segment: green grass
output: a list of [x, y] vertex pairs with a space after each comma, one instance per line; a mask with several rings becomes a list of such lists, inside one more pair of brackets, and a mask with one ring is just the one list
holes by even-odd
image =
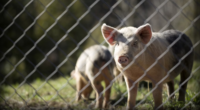
[[[30, 84], [26, 83], [19, 88], [18, 89], [19, 84], [6, 85], [2, 85], [1, 87], [0, 102], [0, 108], [7, 108], [11, 107], [15, 109], [19, 109], [22, 107], [26, 107], [34, 109], [39, 108], [43, 109], [54, 108], [61, 108], [79, 110], [77, 109], [87, 108], [90, 103], [94, 100], [95, 96], [94, 92], [92, 93], [90, 97], [93, 100], [86, 101], [82, 100], [78, 102], [75, 102], [75, 97], [76, 93], [75, 86], [75, 80], [70, 78], [71, 77], [62, 77], [55, 79], [51, 79], [46, 82], [44, 80], [38, 79], [31, 83]], [[200, 74], [200, 70], [199, 70], [194, 73], [192, 78], [189, 80], [188, 85], [186, 96], [186, 103], [192, 102], [189, 106], [185, 107], [188, 109], [196, 109], [200, 108], [200, 95], [196, 95], [199, 93], [197, 92], [200, 92], [199, 83]], [[126, 106], [127, 94], [125, 94], [123, 98], [122, 96], [126, 91], [126, 84], [123, 82], [115, 82], [112, 87], [110, 100], [111, 105], [115, 104], [122, 97], [122, 101], [118, 103], [115, 107], [115, 109], [119, 110], [123, 110]], [[147, 88], [141, 87], [138, 90], [137, 99], [137, 103], [144, 99], [145, 96], [146, 98], [144, 102], [137, 107], [139, 109], [146, 109], [150, 110], [154, 108], [153, 107], [154, 103], [152, 94], [146, 97], [148, 92], [149, 92]], [[177, 97], [173, 100], [167, 101], [167, 102], [164, 106], [165, 109], [177, 108], [176, 109], [183, 107], [185, 105], [181, 102], [177, 102], [178, 96], [178, 91], [175, 95]], [[168, 95], [167, 94], [167, 89], [165, 85], [164, 84], [163, 91], [163, 101], [164, 103], [167, 99]], [[178, 83], [180, 79], [179, 75], [175, 80], [175, 89], [179, 88], [178, 87]], [[199, 62], [195, 62], [193, 68], [194, 71], [200, 64]], [[43, 85], [38, 91], [37, 89], [42, 85]], [[104, 82], [102, 84], [105, 86]], [[195, 95], [198, 96], [194, 97]]]

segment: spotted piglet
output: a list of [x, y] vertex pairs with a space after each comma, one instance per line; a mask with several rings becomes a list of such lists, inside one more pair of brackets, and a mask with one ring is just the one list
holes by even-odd
[[128, 93], [127, 108], [132, 110], [135, 106], [137, 92], [137, 88], [139, 81], [146, 80], [151, 81], [155, 89], [153, 92], [153, 96], [155, 104], [155, 109], [163, 109], [162, 105], [162, 88], [164, 83], [167, 83], [169, 90], [169, 96], [171, 93], [171, 97], [173, 97], [172, 93], [174, 92], [174, 84], [173, 80], [180, 72], [180, 84], [182, 84], [180, 87], [178, 100], [185, 102], [185, 95], [186, 91], [187, 83], [186, 79], [190, 76], [192, 68], [193, 62], [193, 51], [192, 44], [188, 36], [178, 31], [174, 30], [169, 30], [162, 32], [152, 32], [150, 24], [146, 24], [139, 27], [138, 28], [134, 27], [126, 27], [119, 29], [103, 24], [101, 28], [102, 33], [104, 38], [109, 45], [114, 47], [114, 57], [117, 67], [123, 74], [126, 82]]
[[[79, 101], [81, 99], [81, 95], [84, 99], [88, 99], [93, 89], [94, 91], [95, 89], [96, 97], [96, 103], [95, 108], [105, 108], [108, 106], [108, 102], [110, 97], [111, 86], [109, 85], [112, 85], [111, 82], [112, 81], [114, 77], [113, 74], [112, 69], [109, 62], [112, 62], [112, 56], [110, 52], [107, 48], [107, 47], [99, 45], [94, 45], [84, 50], [77, 60], [75, 70], [74, 69], [71, 73], [71, 75], [76, 81], [77, 95], [77, 99], [75, 100]], [[104, 88], [103, 87], [101, 83], [103, 80], [107, 89], [104, 96], [104, 98], [101, 94]], [[87, 84], [90, 83], [92, 84]]]

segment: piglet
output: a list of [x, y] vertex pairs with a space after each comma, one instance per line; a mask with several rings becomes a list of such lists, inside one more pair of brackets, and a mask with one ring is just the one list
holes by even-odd
[[[162, 88], [164, 83], [167, 83], [169, 90], [169, 95], [174, 92], [174, 84], [173, 80], [180, 72], [180, 84], [184, 83], [180, 88], [179, 92], [179, 96], [178, 100], [185, 102], [185, 96], [187, 85], [187, 81], [184, 81], [190, 76], [191, 72], [193, 63], [193, 50], [191, 41], [188, 36], [178, 31], [174, 30], [169, 30], [162, 32], [152, 32], [151, 24], [145, 24], [137, 28], [135, 27], [126, 27], [119, 29], [103, 24], [101, 28], [102, 34], [105, 40], [110, 46], [114, 46], [114, 59], [116, 63], [117, 67], [123, 74], [127, 85], [128, 95], [127, 108], [132, 110], [135, 106], [137, 93], [137, 88], [139, 81], [146, 80], [151, 81], [155, 89], [153, 92], [153, 96], [155, 104], [154, 107], [156, 109], [163, 109], [162, 105]], [[172, 98], [174, 95], [171, 95]]]
[[[88, 99], [93, 89], [95, 90], [96, 96], [96, 103], [95, 108], [105, 108], [107, 107], [110, 96], [111, 86], [108, 85], [112, 85], [111, 81], [112, 81], [114, 77], [113, 76], [112, 70], [110, 66], [110, 65], [112, 61], [112, 56], [110, 52], [105, 46], [96, 45], [92, 46], [83, 51], [83, 52], [79, 57], [76, 63], [76, 65], [75, 70], [73, 70], [70, 75], [76, 79], [77, 95], [77, 99], [75, 100], [79, 101], [81, 98], [81, 94], [83, 98]], [[105, 81], [105, 86], [109, 88], [106, 91], [103, 100], [103, 95], [101, 95], [99, 94], [103, 91], [103, 87], [101, 83], [103, 81]], [[91, 84], [88, 85], [89, 81]]]

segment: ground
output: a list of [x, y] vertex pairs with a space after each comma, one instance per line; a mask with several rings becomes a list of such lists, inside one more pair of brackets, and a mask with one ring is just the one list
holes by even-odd
[[[34, 82], [26, 83], [20, 87], [18, 86], [21, 84], [3, 85], [1, 86], [0, 105], [0, 109], [29, 109], [33, 110], [38, 109], [58, 109], [77, 110], [91, 107], [89, 106], [95, 99], [94, 91], [91, 95], [89, 101], [82, 100], [78, 102], [75, 101], [76, 88], [75, 87], [75, 80], [70, 77], [66, 76], [67, 77], [60, 77], [55, 79], [51, 79], [47, 81], [38, 78]], [[193, 68], [193, 75], [189, 81], [187, 90], [186, 99], [186, 104], [191, 103], [185, 108], [189, 110], [200, 109], [200, 91], [199, 86], [200, 70], [195, 71], [195, 69], [199, 67], [200, 63], [196, 61]], [[127, 96], [126, 90], [126, 86], [124, 82], [114, 82], [112, 89], [111, 95], [110, 104], [109, 108], [113, 108], [119, 110], [125, 109]], [[151, 91], [151, 87], [149, 90], [146, 87], [145, 83], [141, 83], [138, 91], [137, 98], [137, 105], [141, 100], [146, 99], [136, 108], [141, 109], [149, 109], [147, 110], [153, 109], [154, 104], [152, 94], [146, 97], [146, 95]], [[176, 109], [186, 106], [181, 102], [177, 102], [178, 96], [178, 90], [176, 93], [176, 98], [170, 101], [168, 100], [167, 91], [166, 85], [164, 85], [163, 90], [163, 96], [164, 108], [168, 110], [172, 108]], [[175, 80], [175, 88], [178, 89], [179, 75]], [[105, 84], [102, 82], [103, 86]]]

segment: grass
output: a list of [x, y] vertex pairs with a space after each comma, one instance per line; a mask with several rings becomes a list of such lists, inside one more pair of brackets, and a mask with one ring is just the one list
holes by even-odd
[[[87, 101], [82, 100], [78, 102], [75, 102], [75, 96], [76, 92], [75, 87], [75, 80], [70, 78], [71, 77], [62, 77], [55, 79], [51, 79], [46, 82], [44, 80], [38, 79], [31, 83], [26, 83], [19, 88], [18, 89], [19, 84], [6, 85], [2, 85], [1, 87], [0, 102], [0, 109], [6, 109], [12, 107], [10, 108], [19, 109], [23, 108], [26, 109], [56, 109], [58, 108], [63, 109], [67, 109], [78, 110], [84, 108], [88, 108], [88, 105], [95, 99], [95, 95], [94, 92], [90, 95], [91, 100]], [[200, 74], [199, 76], [200, 70], [199, 70], [194, 73], [193, 77], [189, 80], [186, 96], [186, 104], [191, 103], [186, 107], [188, 110], [199, 109], [200, 107], [199, 80]], [[119, 83], [115, 82], [112, 87], [111, 93], [110, 104], [111, 105], [115, 104], [117, 105], [113, 109], [121, 110], [125, 109], [126, 105], [127, 95], [126, 93], [123, 98], [122, 96], [126, 91], [126, 84], [123, 82]], [[148, 92], [149, 92], [147, 88], [146, 88], [142, 86], [138, 89], [137, 100], [136, 98], [137, 102], [138, 103], [146, 97], [144, 102], [143, 102], [136, 108], [141, 109], [146, 109], [150, 110], [153, 109], [154, 102], [153, 101], [153, 97], [151, 93], [147, 98], [146, 96]], [[169, 109], [173, 108], [177, 109], [182, 107], [185, 105], [181, 102], [177, 101], [178, 96], [178, 92], [175, 94], [176, 98], [172, 100], [168, 100], [164, 106], [165, 109]], [[167, 94], [167, 89], [165, 85], [164, 84], [163, 91], [163, 101], [164, 103], [167, 99], [168, 95]], [[177, 77], [175, 80], [175, 89], [179, 88], [178, 87], [178, 82], [180, 78], [181, 77]], [[194, 65], [193, 70], [195, 70], [200, 64], [199, 62], [195, 62]], [[123, 99], [118, 103], [116, 104], [116, 102], [121, 99]], [[42, 85], [43, 85], [39, 90], [37, 89]], [[105, 85], [104, 82], [103, 85]]]

